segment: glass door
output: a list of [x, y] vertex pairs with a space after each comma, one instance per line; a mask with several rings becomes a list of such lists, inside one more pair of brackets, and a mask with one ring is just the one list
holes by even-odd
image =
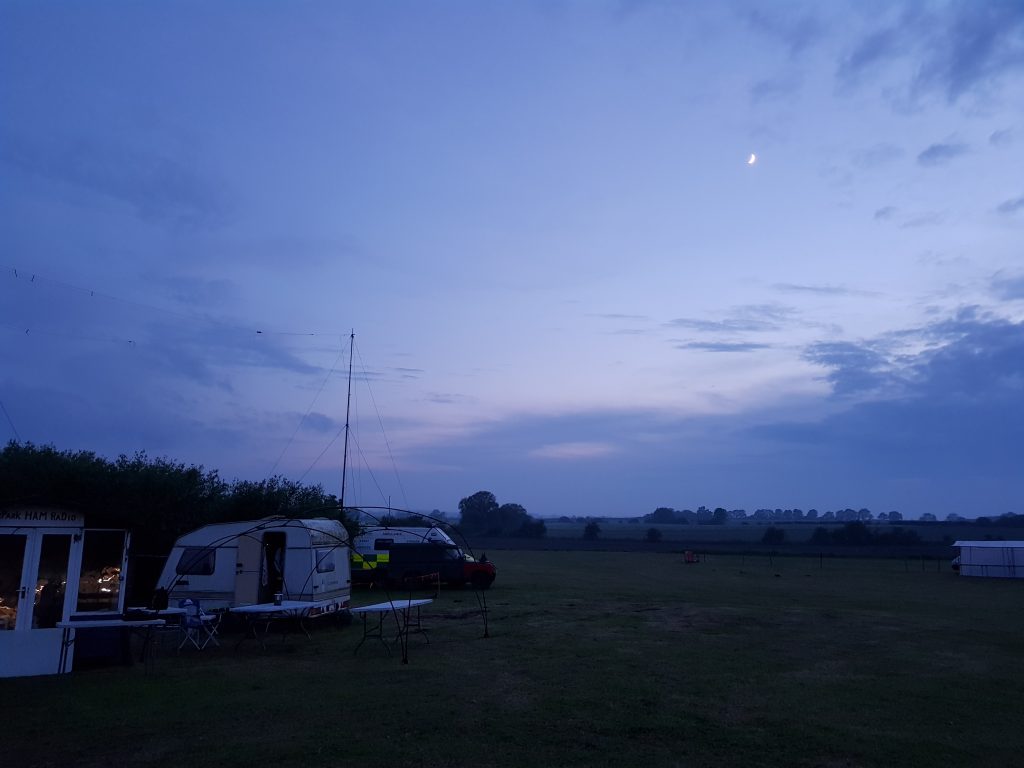
[[38, 567], [34, 578], [35, 594], [33, 609], [32, 627], [36, 629], [53, 629], [64, 618], [72, 535], [64, 534], [43, 534], [39, 546]]

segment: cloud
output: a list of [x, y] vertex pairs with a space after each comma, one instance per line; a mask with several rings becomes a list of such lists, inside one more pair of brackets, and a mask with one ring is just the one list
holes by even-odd
[[969, 151], [969, 147], [965, 144], [961, 143], [942, 143], [931, 145], [917, 155], [917, 164], [928, 167], [932, 167], [945, 164], [956, 158], [965, 154]]
[[897, 212], [897, 208], [893, 206], [885, 206], [876, 210], [873, 216], [874, 220], [879, 221], [886, 221], [892, 219]]
[[870, 169], [886, 165], [904, 156], [904, 149], [889, 143], [880, 143], [855, 153], [853, 160], [854, 164], [863, 169]]
[[168, 298], [177, 304], [191, 308], [204, 307], [220, 307], [237, 298], [236, 284], [229, 280], [223, 279], [209, 280], [188, 276], [156, 276], [149, 281]]
[[788, 98], [797, 93], [800, 87], [800, 80], [795, 77], [776, 77], [761, 80], [755, 83], [750, 90], [751, 96], [754, 102], [764, 102]]
[[425, 370], [418, 368], [394, 367], [389, 370], [391, 370], [398, 374], [399, 377], [403, 379], [420, 379], [425, 372]]
[[462, 404], [475, 402], [475, 398], [460, 394], [448, 393], [428, 393], [426, 397], [427, 401], [432, 403], [445, 405], [454, 404]]
[[566, 442], [546, 445], [528, 452], [531, 457], [536, 458], [563, 460], [580, 460], [598, 458], [608, 456], [615, 452], [615, 446], [606, 442]]
[[774, 304], [762, 304], [758, 305], [745, 305], [733, 307], [727, 317], [721, 320], [708, 320], [700, 318], [676, 318], [665, 324], [669, 327], [682, 328], [702, 332], [757, 332], [778, 330], [791, 320], [796, 310], [792, 308]]
[[1016, 138], [1016, 131], [1011, 128], [994, 131], [989, 138], [989, 143], [994, 146], [999, 147], [1004, 147], [1013, 144]]
[[950, 319], [908, 332], [938, 342], [912, 354], [883, 354], [870, 342], [818, 356], [833, 367], [837, 402], [850, 399], [843, 393], [861, 387], [888, 394], [871, 397], [818, 421], [785, 421], [760, 425], [750, 430], [751, 437], [763, 438], [795, 462], [802, 458], [804, 475], [821, 473], [821, 481], [839, 486], [848, 478], [861, 487], [887, 488], [889, 501], [899, 506], [899, 496], [910, 500], [920, 511], [965, 509], [977, 514], [1003, 512], [1019, 504], [1024, 485], [1019, 469], [1020, 444], [1024, 444], [1024, 324], [967, 311]]
[[1024, 208], [1024, 196], [1020, 196], [1003, 202], [997, 206], [997, 212], [1007, 215], [1012, 215]]
[[837, 77], [849, 85], [879, 74], [886, 63], [907, 59], [914, 75], [903, 81], [902, 88], [911, 99], [938, 92], [952, 104], [969, 92], [992, 90], [1008, 77], [1024, 70], [1024, 5], [1018, 2], [957, 2], [941, 6], [908, 4], [897, 15], [887, 17], [877, 26], [865, 34], [841, 60], [837, 69]]
[[994, 276], [991, 282], [991, 287], [994, 293], [1000, 298], [1004, 300], [1009, 300], [1024, 299], [1024, 275], [1019, 275], [1010, 277], [999, 274]]
[[[973, 310], [917, 327], [856, 342], [822, 342], [807, 347], [805, 359], [820, 366], [834, 383], [828, 394], [798, 396], [780, 410], [745, 409], [740, 413], [680, 416], [653, 411], [599, 410], [575, 414], [524, 416], [489, 424], [472, 435], [428, 447], [423, 454], [469, 491], [484, 487], [539, 514], [562, 514], [565, 509], [582, 509], [591, 514], [642, 514], [659, 506], [694, 507], [700, 504], [753, 508], [764, 505], [833, 508], [837, 505], [900, 510], [913, 517], [923, 512], [999, 513], [1015, 507], [1024, 495], [1024, 480], [1019, 467], [1020, 444], [1024, 444], [1024, 325]], [[436, 472], [423, 472], [418, 478], [403, 478], [406, 488], [439, 483]]]
[[872, 32], [859, 41], [850, 54], [840, 61], [837, 74], [840, 79], [846, 81], [856, 80], [874, 68], [880, 63], [899, 55], [902, 49], [902, 32], [900, 28], [887, 28]]
[[811, 285], [788, 283], [777, 283], [772, 287], [784, 293], [811, 294], [823, 296], [874, 296], [878, 293], [868, 291], [853, 289], [844, 286], [826, 285]]
[[946, 220], [946, 214], [942, 212], [925, 212], [905, 219], [899, 226], [905, 229], [933, 226], [941, 224]]
[[892, 383], [890, 375], [891, 364], [884, 354], [869, 344], [860, 344], [852, 342], [819, 342], [808, 347], [803, 354], [804, 359], [829, 369], [826, 379], [832, 384], [834, 393], [838, 396], [875, 392]]
[[951, 103], [971, 89], [989, 82], [1005, 74], [1024, 69], [1024, 6], [1019, 2], [963, 2], [950, 6], [950, 11], [939, 17], [941, 27], [935, 35], [926, 38], [926, 49], [914, 85], [919, 90], [939, 89], [944, 92]]
[[23, 172], [75, 187], [131, 206], [141, 218], [160, 221], [166, 224], [196, 228], [215, 228], [225, 223], [228, 213], [227, 199], [222, 189], [190, 163], [159, 153], [136, 150], [100, 139], [83, 137], [50, 147], [8, 134], [0, 144], [0, 159]]
[[770, 345], [760, 343], [746, 342], [687, 342], [674, 345], [679, 349], [689, 349], [714, 352], [747, 352], [770, 348]]
[[305, 416], [302, 423], [305, 428], [311, 431], [322, 434], [332, 434], [336, 433], [344, 426], [343, 423], [331, 417], [319, 412], [311, 412]]
[[747, 12], [743, 16], [752, 27], [782, 42], [794, 56], [811, 47], [824, 37], [825, 27], [815, 16], [790, 9], [781, 5], [774, 5], [769, 12], [758, 8]]

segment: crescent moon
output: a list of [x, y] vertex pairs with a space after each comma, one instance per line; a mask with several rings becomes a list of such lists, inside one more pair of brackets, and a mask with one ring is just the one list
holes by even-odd
[[751, 153], [747, 161], [748, 166], [749, 165], [753, 165], [757, 162], [757, 158], [756, 154], [752, 153]]

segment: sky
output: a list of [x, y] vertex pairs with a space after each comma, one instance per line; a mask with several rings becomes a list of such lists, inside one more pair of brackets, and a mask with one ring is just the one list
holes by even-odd
[[634, 516], [667, 507], [860, 509], [974, 517], [1024, 509], [1024, 2], [914, 2], [270, 2], [5, 2], [0, 13], [0, 438], [115, 456], [139, 452], [218, 470], [224, 479], [290, 478], [340, 492], [351, 334], [355, 334], [345, 503], [455, 512], [460, 499], [483, 489], [538, 516]]

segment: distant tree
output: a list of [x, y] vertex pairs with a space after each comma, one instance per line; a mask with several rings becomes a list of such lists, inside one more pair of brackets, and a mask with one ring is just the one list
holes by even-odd
[[522, 522], [519, 529], [515, 535], [522, 538], [538, 539], [543, 538], [546, 534], [546, 525], [544, 521], [539, 519], [535, 519], [527, 516], [527, 519]]
[[599, 536], [601, 532], [600, 526], [596, 521], [587, 522], [583, 532], [583, 539], [596, 540]]
[[727, 523], [729, 518], [727, 510], [721, 507], [714, 509], [711, 522], [716, 525], [723, 525]]
[[480, 491], [460, 500], [458, 507], [460, 512], [460, 526], [464, 532], [472, 534], [487, 533], [494, 529], [499, 506], [493, 493], [486, 491]]
[[459, 501], [459, 508], [461, 517], [460, 524], [463, 532], [471, 535], [504, 536], [513, 536], [529, 538], [539, 538], [546, 535], [546, 523], [530, 516], [522, 505], [515, 503], [508, 503], [499, 505], [493, 493], [486, 491], [480, 491]]
[[894, 510], [889, 512], [888, 518], [890, 522], [897, 522], [903, 520], [903, 515], [898, 511]]
[[925, 522], [936, 522], [937, 520], [936, 516], [932, 513], [927, 512], [920, 515], [920, 521]]
[[644, 516], [644, 522], [650, 523], [669, 524], [676, 522], [677, 514], [674, 509], [666, 507], [659, 507], [651, 513]]
[[662, 537], [662, 533], [660, 529], [651, 527], [647, 531], [645, 537], [646, 541], [650, 543], [657, 543], [661, 541]]
[[816, 527], [809, 540], [809, 543], [819, 545], [828, 545], [832, 544], [832, 537], [828, 528], [821, 526]]
[[806, 513], [806, 517], [805, 519], [809, 521], [813, 521], [818, 519], [819, 514], [817, 509], [811, 509]]
[[784, 543], [786, 538], [786, 533], [784, 529], [773, 526], [769, 526], [765, 531], [762, 537], [762, 543], [770, 545], [780, 545]]
[[837, 544], [852, 546], [860, 546], [867, 545], [872, 543], [872, 537], [871, 532], [864, 522], [858, 521], [852, 521], [846, 523], [841, 529], [832, 533], [833, 542]]
[[920, 535], [915, 531], [898, 526], [884, 533], [877, 534], [873, 536], [873, 543], [900, 546], [918, 545], [921, 541]]

